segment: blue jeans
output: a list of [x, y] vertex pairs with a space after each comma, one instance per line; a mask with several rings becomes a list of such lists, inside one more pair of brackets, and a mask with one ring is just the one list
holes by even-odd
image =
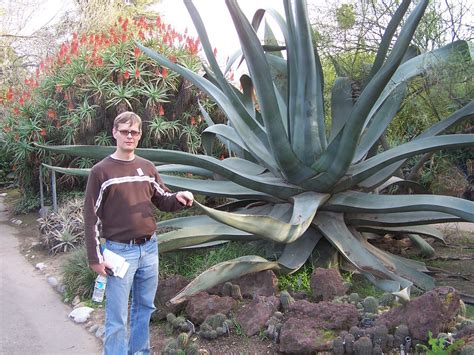
[[[154, 300], [158, 283], [158, 248], [156, 234], [150, 240], [141, 245], [125, 244], [106, 240], [105, 247], [109, 250], [124, 257], [131, 264], [123, 279], [116, 277], [107, 276], [106, 297], [106, 309], [104, 355], [150, 354], [149, 327], [150, 317], [155, 309]], [[130, 290], [132, 294], [130, 312], [130, 330], [128, 338], [127, 326], [128, 309]]]

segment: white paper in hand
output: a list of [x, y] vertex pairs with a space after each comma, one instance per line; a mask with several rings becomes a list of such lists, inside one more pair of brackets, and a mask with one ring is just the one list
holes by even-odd
[[130, 264], [121, 256], [107, 249], [104, 249], [103, 254], [104, 259], [107, 264], [109, 264], [113, 273], [115, 277], [123, 278], [126, 273], [128, 269]]

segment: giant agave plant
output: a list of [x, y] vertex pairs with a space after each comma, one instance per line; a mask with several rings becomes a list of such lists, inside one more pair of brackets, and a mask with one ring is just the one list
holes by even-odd
[[[451, 134], [441, 135], [450, 127], [473, 116], [474, 106], [472, 102], [431, 127], [412, 141], [382, 152], [373, 149], [399, 109], [410, 80], [424, 73], [427, 68], [459, 58], [471, 60], [466, 42], [456, 42], [432, 52], [414, 56], [406, 49], [429, 1], [421, 0], [406, 21], [390, 52], [389, 47], [396, 30], [411, 1], [403, 1], [387, 28], [365, 86], [358, 100], [352, 101], [349, 78], [338, 78], [332, 88], [330, 129], [326, 128], [323, 97], [323, 74], [320, 61], [312, 43], [305, 2], [284, 0], [285, 18], [273, 10], [258, 10], [251, 23], [246, 19], [235, 0], [225, 0], [240, 38], [243, 56], [250, 73], [241, 77], [241, 91], [229, 83], [216, 61], [202, 21], [192, 2], [184, 0], [199, 34], [208, 63], [205, 78], [143, 46], [142, 51], [161, 64], [177, 72], [212, 97], [228, 117], [229, 125], [217, 124], [202, 110], [209, 126], [201, 136], [207, 155], [155, 149], [138, 149], [139, 155], [162, 164], [157, 167], [168, 186], [210, 196], [228, 198], [230, 203], [215, 209], [196, 203], [205, 214], [159, 222], [158, 227], [172, 226], [172, 231], [159, 235], [160, 252], [224, 241], [265, 241], [271, 250], [279, 250], [275, 259], [269, 260], [259, 256], [245, 256], [216, 265], [196, 278], [171, 301], [178, 302], [199, 291], [248, 273], [269, 269], [293, 273], [309, 260], [331, 260], [336, 254], [382, 289], [408, 298], [411, 285], [424, 290], [433, 288], [434, 282], [421, 262], [406, 259], [379, 249], [368, 242], [368, 238], [378, 238], [387, 233], [406, 232], [423, 248], [430, 248], [422, 236], [430, 236], [443, 240], [443, 236], [429, 224], [452, 221], [474, 221], [474, 203], [453, 197], [430, 195], [385, 195], [377, 193], [387, 186], [400, 180], [392, 177], [408, 158], [433, 150], [474, 146], [474, 135]], [[273, 17], [284, 37], [284, 46], [263, 46], [255, 33], [265, 14]], [[62, 153], [99, 158], [111, 153], [113, 148], [85, 146], [44, 147]], [[215, 138], [232, 148], [233, 156], [223, 160], [215, 159], [211, 153]], [[50, 167], [66, 173], [88, 174], [84, 171]], [[194, 178], [171, 175], [167, 172], [193, 173]]]

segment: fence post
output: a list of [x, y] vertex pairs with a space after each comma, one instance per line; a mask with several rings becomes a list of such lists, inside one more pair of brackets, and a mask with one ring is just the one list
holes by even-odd
[[56, 175], [54, 170], [52, 170], [51, 180], [52, 196], [53, 207], [53, 211], [57, 212], [57, 204], [56, 185]]
[[39, 173], [40, 191], [40, 203], [41, 211], [44, 211], [44, 202], [43, 185], [43, 167], [44, 166], [40, 165], [39, 169]]

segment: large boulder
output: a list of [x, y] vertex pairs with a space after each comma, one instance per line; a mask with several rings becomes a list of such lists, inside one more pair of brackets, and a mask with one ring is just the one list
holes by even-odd
[[376, 324], [383, 324], [387, 326], [389, 330], [393, 330], [398, 325], [403, 324], [407, 325], [412, 338], [423, 341], [428, 340], [428, 333], [430, 330], [435, 338], [441, 332], [445, 331], [449, 328], [458, 312], [460, 307], [460, 299], [459, 295], [454, 288], [445, 286], [436, 288], [427, 292], [421, 296], [403, 305], [393, 308], [387, 312], [383, 313], [377, 320]]
[[168, 313], [178, 314], [182, 310], [186, 303], [173, 304], [169, 303], [169, 300], [178, 294], [190, 281], [180, 275], [177, 275], [166, 279], [159, 280], [159, 285], [155, 297], [154, 302], [157, 309], [153, 314], [153, 319], [157, 320], [161, 320], [165, 319]]
[[316, 354], [316, 353], [329, 351], [332, 345], [332, 341], [328, 339], [325, 339], [324, 330], [317, 321], [309, 317], [304, 317], [300, 318], [292, 317], [287, 320], [283, 325], [281, 329], [279, 350], [284, 353], [299, 354]]
[[312, 303], [305, 300], [298, 300], [290, 306], [289, 317], [297, 315], [304, 316], [311, 318], [318, 323], [320, 327], [327, 329], [349, 329], [353, 326], [358, 324], [358, 320], [359, 314], [356, 307], [352, 304], [337, 304], [324, 301], [317, 303]]
[[236, 304], [236, 302], [233, 298], [229, 297], [222, 297], [215, 295], [210, 295], [206, 292], [201, 292], [189, 298], [186, 308], [186, 312], [190, 320], [196, 325], [201, 324], [209, 315], [213, 315], [219, 313], [226, 315], [233, 309]]
[[278, 310], [280, 303], [279, 299], [275, 296], [266, 297], [264, 296], [257, 296], [248, 304], [244, 305], [237, 311], [236, 318], [237, 321], [240, 325], [247, 336], [252, 336], [256, 334], [265, 327], [265, 323], [270, 319], [274, 312]]
[[335, 296], [342, 296], [346, 294], [348, 287], [344, 284], [342, 278], [337, 269], [332, 269], [316, 268], [313, 272], [311, 276], [310, 284], [312, 292], [313, 297], [317, 299], [321, 299], [324, 301], [328, 301], [332, 300]]
[[253, 298], [256, 296], [272, 296], [276, 294], [278, 290], [278, 280], [274, 272], [270, 270], [265, 270], [267, 271], [263, 271], [246, 275], [234, 280], [232, 280], [232, 284], [237, 284], [240, 288], [242, 297], [247, 298]]

